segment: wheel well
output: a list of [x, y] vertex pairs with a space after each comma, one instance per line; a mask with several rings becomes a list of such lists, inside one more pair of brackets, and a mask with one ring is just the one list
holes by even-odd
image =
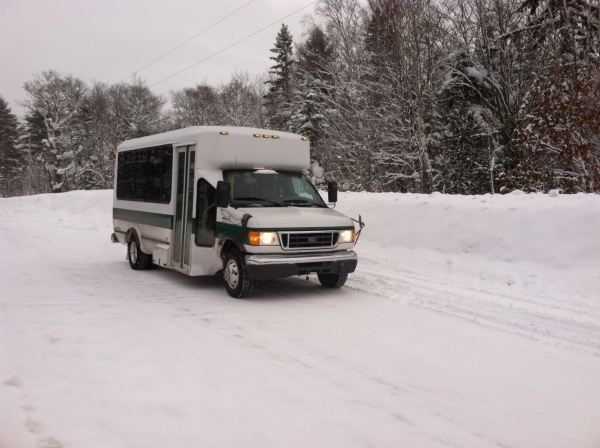
[[132, 237], [135, 237], [139, 243], [140, 240], [136, 230], [134, 229], [136, 228], [130, 228], [127, 232], [125, 237], [125, 241], [128, 243], [131, 241]]
[[243, 253], [244, 249], [242, 244], [232, 239], [227, 239], [221, 242], [221, 249], [220, 254], [222, 258], [224, 258], [226, 253], [232, 250], [237, 250]]

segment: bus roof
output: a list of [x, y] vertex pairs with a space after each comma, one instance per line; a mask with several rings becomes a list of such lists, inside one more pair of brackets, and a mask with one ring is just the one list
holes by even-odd
[[196, 145], [196, 165], [209, 169], [254, 168], [262, 168], [297, 171], [307, 169], [310, 163], [310, 152], [308, 139], [296, 134], [256, 128], [221, 126], [196, 126], [125, 141], [116, 148], [118, 152], [171, 144], [175, 147], [179, 146]]

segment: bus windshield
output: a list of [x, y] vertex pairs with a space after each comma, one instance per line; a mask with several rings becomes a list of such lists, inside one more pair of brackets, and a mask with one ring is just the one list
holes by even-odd
[[231, 195], [232, 205], [238, 207], [328, 207], [325, 203], [316, 189], [304, 174], [295, 172], [282, 172], [270, 170], [232, 170], [224, 172], [224, 180], [231, 184]]

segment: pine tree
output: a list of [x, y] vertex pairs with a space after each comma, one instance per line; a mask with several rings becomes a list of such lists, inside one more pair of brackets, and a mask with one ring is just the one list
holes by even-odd
[[269, 58], [276, 63], [269, 69], [270, 79], [266, 82], [269, 86], [268, 91], [264, 98], [264, 105], [266, 110], [269, 126], [274, 129], [281, 130], [287, 130], [290, 117], [290, 106], [292, 101], [293, 65], [293, 39], [288, 29], [287, 25], [283, 24], [276, 38], [275, 45], [270, 51], [276, 55]]
[[310, 30], [307, 38], [305, 42], [298, 46], [297, 54], [298, 60], [298, 71], [301, 76], [305, 77], [309, 76], [313, 79], [318, 79], [322, 81], [324, 85], [330, 84], [332, 79], [331, 70], [331, 66], [334, 56], [334, 50], [332, 42], [319, 26], [313, 26]]
[[44, 141], [47, 137], [47, 131], [44, 117], [40, 112], [30, 110], [26, 113], [23, 124], [20, 128], [20, 144], [26, 153], [27, 163], [27, 194], [33, 194], [46, 193], [50, 192], [47, 172], [44, 166], [44, 161], [43, 152], [45, 149]]
[[454, 53], [449, 59], [447, 78], [439, 94], [440, 101], [441, 121], [444, 128], [441, 139], [440, 152], [442, 163], [439, 168], [442, 172], [444, 191], [451, 193], [468, 194], [494, 193], [494, 171], [496, 156], [495, 118], [490, 106], [493, 102], [494, 93], [493, 82], [488, 71], [474, 61], [475, 57], [466, 50]]
[[332, 66], [334, 54], [333, 46], [330, 40], [320, 27], [314, 26], [310, 31], [307, 40], [298, 46], [297, 79], [297, 87], [294, 93], [293, 104], [294, 108], [289, 124], [290, 130], [301, 134], [309, 138], [311, 143], [311, 159], [320, 165], [325, 157], [325, 145], [321, 141], [325, 136], [326, 130], [329, 126], [326, 120], [326, 112], [331, 101], [333, 76], [332, 75]]
[[19, 149], [18, 140], [18, 122], [16, 117], [12, 112], [7, 102], [0, 95], [0, 197], [12, 196], [22, 194], [24, 181], [24, 167], [26, 162], [24, 159], [24, 153]]
[[489, 185], [489, 165], [487, 147], [489, 140], [477, 120], [477, 108], [473, 109], [473, 105], [461, 97], [455, 97], [451, 100], [452, 104], [445, 112], [446, 131], [441, 139], [440, 151], [442, 159], [435, 164], [440, 168], [443, 180], [443, 192], [453, 194], [482, 194], [490, 192]]
[[[289, 121], [289, 127], [292, 132], [298, 133], [309, 138], [313, 151], [315, 145], [323, 136], [327, 126], [324, 115], [321, 112], [322, 105], [319, 100], [319, 80], [306, 79], [297, 91], [294, 100], [295, 112], [291, 117]], [[312, 159], [321, 159], [314, 153], [310, 155]]]

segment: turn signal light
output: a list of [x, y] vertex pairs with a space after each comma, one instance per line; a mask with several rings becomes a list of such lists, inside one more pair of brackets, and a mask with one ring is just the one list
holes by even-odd
[[248, 235], [250, 245], [254, 246], [258, 246], [260, 243], [260, 232], [252, 231], [250, 231]]

